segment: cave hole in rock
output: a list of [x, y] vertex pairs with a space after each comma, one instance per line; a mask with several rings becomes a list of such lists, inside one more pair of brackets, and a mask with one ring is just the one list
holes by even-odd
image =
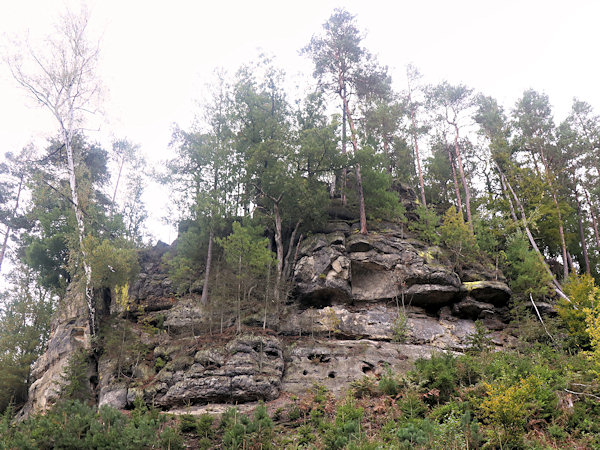
[[363, 361], [363, 365], [361, 369], [363, 373], [367, 374], [373, 371], [374, 369], [374, 365], [365, 361]]
[[324, 308], [332, 306], [337, 300], [336, 299], [341, 296], [338, 291], [334, 289], [320, 289], [306, 296], [301, 299], [300, 306], [302, 309], [315, 308]]
[[329, 355], [312, 353], [308, 355], [308, 359], [313, 362], [323, 363], [327, 363], [330, 362], [331, 358]]
[[328, 373], [328, 377], [331, 378], [335, 378], [336, 376], [336, 372], [334, 371], [332, 371]]
[[265, 350], [265, 354], [270, 358], [277, 358], [279, 357], [279, 353], [276, 350], [270, 349], [266, 351]]

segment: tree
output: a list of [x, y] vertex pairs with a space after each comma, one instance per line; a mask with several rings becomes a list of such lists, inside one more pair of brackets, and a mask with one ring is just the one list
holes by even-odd
[[216, 240], [218, 244], [223, 248], [226, 262], [230, 269], [236, 277], [237, 283], [236, 300], [238, 321], [237, 319], [238, 331], [241, 331], [241, 316], [242, 302], [249, 301], [252, 292], [266, 275], [269, 268], [273, 263], [273, 256], [268, 247], [268, 239], [260, 236], [258, 227], [243, 226], [238, 222], [233, 222], [233, 232], [225, 238]]
[[0, 271], [6, 254], [10, 237], [16, 228], [23, 228], [22, 218], [18, 214], [21, 196], [25, 189], [27, 170], [27, 160], [32, 152], [32, 147], [25, 147], [19, 155], [14, 155], [10, 153], [6, 154], [7, 163], [0, 165], [0, 175], [3, 179], [0, 183], [0, 222], [5, 226], [4, 235], [0, 249]]
[[410, 118], [410, 133], [413, 139], [414, 150], [414, 154], [419, 180], [419, 184], [421, 196], [422, 206], [427, 207], [426, 201], [424, 183], [421, 165], [421, 159], [419, 149], [419, 136], [423, 131], [423, 127], [417, 127], [417, 113], [420, 106], [419, 102], [415, 98], [415, 84], [421, 76], [418, 70], [413, 65], [409, 65], [406, 67], [407, 79], [407, 91], [406, 95], [407, 107]]
[[70, 198], [75, 215], [80, 256], [85, 278], [85, 296], [88, 312], [88, 320], [92, 337], [97, 334], [96, 312], [92, 282], [92, 269], [83, 243], [86, 236], [86, 227], [84, 219], [84, 212], [80, 205], [77, 176], [75, 170], [75, 158], [73, 144], [75, 136], [81, 128], [84, 116], [96, 105], [100, 92], [100, 85], [96, 77], [95, 70], [100, 48], [91, 44], [87, 38], [87, 31], [89, 16], [85, 10], [78, 15], [68, 12], [57, 25], [55, 33], [46, 40], [47, 48], [35, 50], [28, 45], [24, 52], [7, 58], [14, 80], [37, 102], [48, 110], [56, 120], [67, 157], [67, 168], [70, 190]]
[[[308, 46], [302, 51], [310, 56], [315, 66], [314, 75], [325, 90], [337, 95], [342, 103], [342, 153], [346, 153], [346, 121], [350, 129], [350, 138], [354, 153], [358, 153], [358, 136], [353, 109], [351, 107], [351, 97], [361, 98], [368, 101], [389, 97], [390, 81], [385, 69], [378, 68], [371, 55], [359, 45], [362, 39], [354, 21], [354, 16], [344, 9], [336, 9], [333, 14], [323, 26], [324, 32], [322, 36], [313, 36]], [[361, 234], [367, 234], [367, 228], [365, 203], [360, 162], [355, 162], [356, 185], [359, 204], [360, 220], [360, 230]], [[345, 186], [345, 174], [344, 172], [342, 191]]]
[[[455, 158], [465, 196], [465, 202], [468, 224], [471, 231], [473, 230], [471, 208], [471, 194], [469, 184], [466, 177], [461, 146], [460, 129], [468, 111], [472, 105], [472, 90], [463, 85], [451, 85], [447, 82], [443, 82], [429, 90], [429, 100], [430, 105], [439, 109], [438, 116], [438, 120], [444, 122], [451, 127], [454, 133], [454, 152], [449, 159]], [[460, 203], [460, 195], [457, 193], [458, 200]]]
[[43, 351], [50, 333], [50, 319], [54, 303], [50, 292], [35, 282], [35, 273], [28, 267], [19, 265], [13, 273], [12, 279], [13, 285], [11, 289], [0, 294], [0, 361], [0, 412], [4, 411], [7, 406], [11, 403], [19, 406], [26, 400], [29, 386], [32, 380], [30, 374], [32, 364]]
[[553, 160], [552, 156], [553, 146], [555, 145], [554, 124], [548, 96], [538, 93], [533, 90], [527, 90], [518, 102], [513, 114], [516, 129], [518, 133], [517, 138], [517, 143], [523, 151], [527, 152], [531, 157], [534, 168], [541, 178], [540, 170], [538, 166], [538, 157], [541, 162], [544, 172], [544, 178], [547, 184], [556, 210], [563, 263], [564, 279], [567, 279], [569, 271], [567, 249], [563, 220], [558, 192], [555, 183], [555, 171], [551, 164]]

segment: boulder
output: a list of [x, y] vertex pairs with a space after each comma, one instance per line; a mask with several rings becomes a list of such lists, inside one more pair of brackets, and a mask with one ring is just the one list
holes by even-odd
[[484, 280], [482, 281], [464, 282], [463, 287], [469, 296], [470, 295], [474, 300], [491, 303], [496, 306], [503, 306], [507, 304], [512, 294], [510, 289], [504, 281]]
[[222, 349], [213, 348], [199, 351], [191, 358], [184, 357], [178, 364], [167, 364], [157, 375], [155, 383], [144, 390], [143, 397], [147, 398], [151, 396], [157, 405], [167, 408], [183, 405], [187, 403], [228, 402], [243, 402], [259, 400], [271, 400], [278, 397], [284, 370], [283, 352], [281, 343], [276, 337], [266, 336], [242, 335], [233, 339]]

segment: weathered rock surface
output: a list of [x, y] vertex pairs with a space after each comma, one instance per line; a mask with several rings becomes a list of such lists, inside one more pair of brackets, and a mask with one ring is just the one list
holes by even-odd
[[442, 250], [437, 247], [428, 247], [421, 242], [404, 236], [397, 231], [366, 236], [358, 234], [348, 234], [339, 231], [329, 234], [318, 234], [307, 240], [301, 247], [295, 272], [296, 294], [306, 306], [320, 306], [366, 302], [382, 302], [401, 297], [409, 305], [437, 308], [459, 301], [468, 294], [476, 300], [502, 306], [506, 304], [511, 293], [505, 282], [497, 280], [484, 280], [462, 283], [458, 275], [442, 262], [443, 257]]
[[[279, 336], [250, 332], [222, 341], [211, 342], [206, 335], [211, 326], [222, 331], [232, 324], [232, 317], [202, 308], [195, 292], [177, 299], [161, 259], [170, 247], [162, 243], [140, 254], [141, 274], [131, 288], [130, 295], [139, 308], [136, 313], [120, 311], [112, 304], [111, 311], [122, 316], [117, 327], [130, 327], [140, 350], [134, 351], [135, 361], [107, 352], [100, 355], [97, 370], [98, 385], [96, 390], [98, 403], [121, 408], [130, 407], [137, 397], [165, 409], [176, 410], [215, 403], [237, 403], [276, 399], [283, 391], [298, 394], [308, 391], [316, 381], [336, 393], [346, 389], [351, 382], [369, 373], [379, 373], [386, 365], [397, 371], [407, 371], [418, 357], [427, 357], [434, 351], [464, 351], [475, 328], [474, 320], [483, 320], [496, 346], [505, 344], [501, 331], [507, 320], [507, 304], [511, 293], [502, 275], [484, 267], [464, 269], [459, 275], [447, 264], [443, 248], [429, 246], [407, 235], [400, 225], [383, 224], [380, 231], [367, 236], [353, 233], [352, 215], [340, 207], [335, 210], [337, 220], [325, 226], [323, 232], [306, 239], [300, 247], [294, 274], [294, 290], [283, 317], [266, 325], [278, 330]], [[54, 400], [66, 363], [77, 349], [89, 346], [85, 307], [81, 301], [69, 303], [55, 319], [47, 351], [35, 364], [27, 411], [43, 409]], [[262, 323], [262, 313], [259, 318], [250, 317], [244, 324], [254, 326]]]
[[[142, 396], [144, 400], [166, 408], [181, 406], [185, 404], [208, 403], [246, 402], [260, 400], [271, 400], [279, 396], [284, 369], [283, 351], [280, 340], [272, 336], [241, 335], [232, 339], [224, 348], [210, 348], [197, 351], [193, 354], [180, 355], [173, 359], [144, 387], [131, 387], [127, 394], [127, 402], [131, 404], [137, 396]], [[179, 349], [162, 346], [154, 351], [166, 358]]]
[[416, 359], [423, 357], [427, 359], [436, 348], [425, 345], [411, 345], [365, 340], [336, 340], [316, 342], [307, 339], [297, 341], [290, 354], [282, 387], [285, 392], [296, 394], [305, 394], [315, 382], [322, 385], [332, 392], [338, 393], [346, 389], [352, 381], [359, 379], [368, 374], [375, 374], [380, 373], [388, 366], [393, 370], [404, 372], [410, 368]]
[[51, 331], [46, 349], [40, 358], [33, 365], [31, 375], [34, 380], [29, 390], [29, 398], [21, 413], [25, 415], [44, 410], [55, 402], [62, 387], [65, 383], [63, 375], [72, 357], [79, 349], [90, 349], [89, 329], [87, 318], [87, 309], [82, 297], [70, 291], [65, 299], [59, 307], [56, 314], [51, 323]]
[[162, 257], [172, 248], [167, 244], [160, 241], [154, 247], [141, 251], [138, 258], [141, 270], [135, 282], [130, 289], [130, 297], [138, 303], [143, 304], [145, 311], [156, 311], [170, 308], [174, 305], [172, 283], [162, 265]]

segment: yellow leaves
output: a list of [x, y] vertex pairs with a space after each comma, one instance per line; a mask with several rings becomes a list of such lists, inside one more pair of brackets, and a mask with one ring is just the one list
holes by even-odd
[[575, 338], [578, 345], [582, 347], [587, 347], [590, 341], [591, 336], [588, 330], [589, 326], [588, 320], [590, 315], [595, 308], [597, 308], [600, 302], [600, 288], [596, 286], [593, 278], [589, 275], [575, 275], [570, 276], [568, 281], [564, 286], [565, 294], [570, 298], [571, 303], [561, 298], [558, 303], [558, 313], [564, 324], [571, 335]]
[[495, 385], [484, 383], [487, 396], [480, 406], [484, 417], [488, 423], [501, 426], [506, 430], [517, 430], [521, 428], [525, 425], [527, 420], [535, 411], [535, 395], [536, 391], [542, 384], [541, 379], [535, 375], [531, 375], [525, 378], [521, 378], [519, 382], [512, 385], [502, 381]]
[[120, 310], [129, 310], [129, 282], [124, 283], [126, 284], [116, 286], [115, 290], [116, 292], [116, 302]]
[[600, 379], [600, 305], [597, 301], [593, 308], [585, 308], [584, 310], [586, 327], [586, 331], [590, 339], [590, 343], [593, 351], [586, 352], [589, 359], [593, 364], [591, 371]]

